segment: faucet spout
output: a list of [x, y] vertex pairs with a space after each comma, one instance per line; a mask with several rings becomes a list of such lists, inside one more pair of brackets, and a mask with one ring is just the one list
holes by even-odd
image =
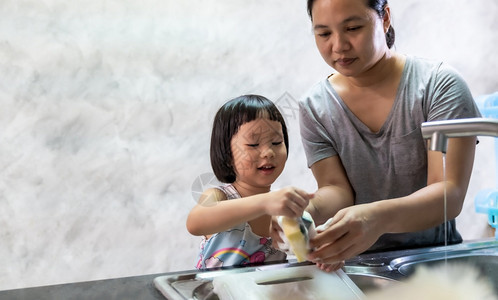
[[445, 153], [447, 149], [447, 139], [454, 137], [483, 136], [487, 136], [498, 137], [498, 119], [486, 118], [468, 118], [462, 119], [436, 121], [424, 122], [421, 126], [422, 135], [424, 139], [431, 139], [430, 150], [435, 151], [439, 151]]

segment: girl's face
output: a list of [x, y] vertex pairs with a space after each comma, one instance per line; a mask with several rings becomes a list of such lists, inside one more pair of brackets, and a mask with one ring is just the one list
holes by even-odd
[[283, 170], [287, 157], [287, 150], [284, 141], [282, 127], [278, 121], [274, 121], [264, 118], [260, 118], [255, 120], [245, 123], [239, 127], [237, 134], [232, 137], [231, 146], [234, 168], [236, 175], [236, 179], [234, 184], [253, 190], [255, 188], [267, 191]]
[[312, 22], [315, 39], [318, 49], [324, 60], [333, 68], [338, 72], [345, 76], [357, 76], [373, 67], [389, 50], [386, 41], [385, 35], [390, 25], [390, 18], [389, 7], [386, 7], [386, 13], [384, 19], [380, 19], [376, 11], [368, 7], [365, 0], [316, 0], [312, 9]]

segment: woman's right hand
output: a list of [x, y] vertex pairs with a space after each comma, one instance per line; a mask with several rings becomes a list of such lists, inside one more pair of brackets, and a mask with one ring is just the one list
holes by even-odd
[[376, 203], [371, 203], [352, 206], [341, 210], [334, 216], [332, 221], [329, 226], [312, 238], [310, 242], [314, 250], [308, 257], [311, 261], [319, 263], [336, 264], [359, 254], [365, 251], [372, 246], [383, 233], [385, 233], [383, 220], [387, 219], [376, 208]]
[[301, 189], [294, 187], [286, 187], [279, 190], [270, 192], [268, 194], [268, 198], [263, 202], [265, 213], [274, 216], [284, 216], [293, 218], [298, 217], [302, 215], [310, 200], [314, 197], [314, 193], [308, 193]]

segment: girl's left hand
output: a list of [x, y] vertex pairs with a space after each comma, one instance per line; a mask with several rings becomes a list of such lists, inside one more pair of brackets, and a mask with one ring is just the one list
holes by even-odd
[[270, 228], [270, 236], [272, 240], [272, 247], [276, 248], [277, 249], [283, 250], [285, 251], [287, 249], [280, 249], [280, 245], [285, 243], [281, 236], [281, 234], [283, 231], [279, 224], [278, 225], [277, 217], [273, 216], [271, 221]]
[[290, 250], [290, 246], [287, 240], [286, 239], [282, 229], [279, 224], [276, 216], [273, 216], [272, 219], [270, 226], [270, 236], [272, 240], [272, 247], [278, 249], [283, 252], [287, 254], [291, 254]]
[[329, 264], [325, 263], [316, 263], [317, 267], [324, 271], [328, 273], [335, 271], [336, 271], [341, 268], [345, 265], [345, 261], [341, 261], [341, 262]]
[[334, 217], [329, 227], [322, 232], [318, 233], [310, 242], [311, 248], [315, 250], [309, 254], [308, 259], [322, 266], [328, 264], [337, 266], [345, 260], [353, 257], [365, 251], [372, 246], [383, 233], [381, 229], [381, 223], [377, 218], [374, 208], [371, 204], [363, 204], [345, 208], [339, 211]]

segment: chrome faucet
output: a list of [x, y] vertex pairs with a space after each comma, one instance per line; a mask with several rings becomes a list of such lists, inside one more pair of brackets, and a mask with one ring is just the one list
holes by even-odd
[[447, 139], [454, 137], [481, 136], [487, 136], [498, 137], [498, 119], [486, 118], [468, 118], [464, 119], [460, 119], [437, 121], [424, 122], [421, 126], [422, 135], [424, 139], [430, 139], [430, 150], [446, 153], [447, 147]]
[[[465, 119], [461, 119], [437, 121], [425, 122], [421, 124], [421, 131], [424, 139], [430, 139], [430, 150], [446, 153], [447, 147], [447, 139], [454, 137], [481, 136], [485, 136], [498, 137], [498, 119], [488, 118], [469, 118]], [[498, 189], [487, 189], [480, 192], [475, 199], [475, 206], [476, 212], [488, 214], [488, 223], [496, 229], [495, 237], [498, 241]], [[497, 178], [498, 183], [498, 140], [495, 138], [495, 145], [497, 156], [496, 160]]]

